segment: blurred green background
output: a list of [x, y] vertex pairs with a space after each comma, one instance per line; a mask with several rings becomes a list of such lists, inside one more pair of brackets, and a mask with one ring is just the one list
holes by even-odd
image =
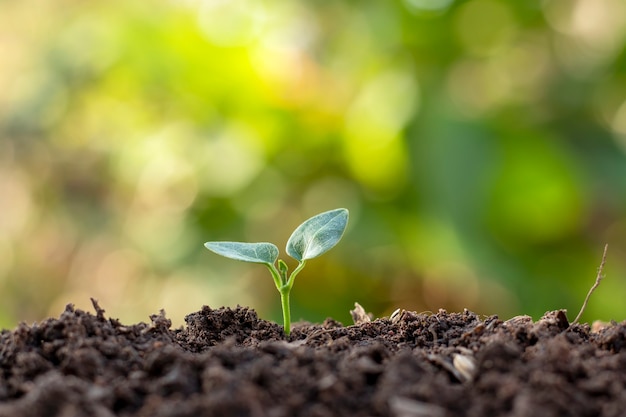
[[264, 318], [281, 321], [279, 296], [265, 267], [222, 259], [202, 247], [209, 240], [271, 241], [282, 249], [293, 229], [310, 215], [343, 206], [352, 213], [348, 231], [336, 249], [308, 263], [292, 291], [293, 318], [319, 322], [329, 315], [349, 325], [349, 310], [356, 300], [378, 317], [399, 308], [426, 311], [470, 309], [480, 314], [539, 316], [547, 310], [566, 308], [572, 320], [595, 277], [605, 242], [610, 245], [604, 279], [582, 320], [626, 318], [626, 271], [626, 3], [622, 0], [581, 0], [511, 1], [487, 0], [322, 1], [236, 0], [140, 1], [0, 0], [0, 325], [5, 328], [59, 314], [67, 302], [91, 310], [89, 297], [97, 298], [110, 315], [127, 323], [145, 320], [163, 307], [176, 326], [203, 305], [252, 306]]

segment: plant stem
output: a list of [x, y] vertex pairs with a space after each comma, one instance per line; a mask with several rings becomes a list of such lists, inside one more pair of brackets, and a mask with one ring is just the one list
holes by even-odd
[[271, 274], [274, 280], [275, 285], [278, 290], [280, 294], [281, 300], [281, 304], [283, 315], [284, 331], [285, 335], [289, 336], [290, 330], [290, 310], [289, 295], [291, 288], [285, 281], [284, 274], [279, 271], [274, 264], [268, 263], [266, 265], [270, 271]]
[[284, 285], [282, 282], [281, 274], [275, 266], [276, 265], [269, 263], [264, 264], [266, 265], [270, 272], [273, 278], [276, 288], [280, 291], [282, 290], [281, 289]]
[[286, 267], [281, 266], [280, 270], [273, 264], [267, 263], [266, 265], [270, 271], [274, 280], [276, 286], [280, 294], [281, 300], [281, 305], [283, 314], [284, 332], [286, 336], [289, 336], [291, 320], [290, 315], [290, 298], [289, 300], [290, 292], [296, 276], [303, 268], [305, 264], [305, 261], [301, 261], [294, 271], [290, 274], [289, 279], [286, 279]]
[[283, 286], [280, 290], [281, 301], [281, 305], [283, 314], [284, 332], [286, 336], [289, 336], [290, 332], [291, 319], [290, 316], [290, 301], [289, 297], [291, 288], [287, 286]]
[[290, 293], [292, 287], [296, 276], [302, 270], [305, 265], [305, 261], [303, 259], [289, 277], [287, 281], [279, 290], [281, 297], [281, 304], [283, 312], [284, 324], [284, 331], [286, 336], [289, 336], [290, 332], [290, 325], [291, 321], [290, 314], [290, 301], [289, 297]]
[[301, 261], [294, 271], [291, 274], [287, 282], [287, 287], [288, 285], [290, 290], [294, 282], [295, 278], [298, 274], [304, 267], [306, 262], [305, 260]]

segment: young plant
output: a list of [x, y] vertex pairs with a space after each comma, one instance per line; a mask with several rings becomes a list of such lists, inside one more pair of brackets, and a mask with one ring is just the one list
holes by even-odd
[[320, 256], [335, 246], [341, 238], [347, 225], [349, 215], [347, 209], [341, 208], [321, 213], [307, 220], [297, 227], [288, 240], [286, 247], [287, 254], [299, 262], [297, 266], [288, 277], [288, 265], [278, 258], [279, 250], [274, 244], [265, 242], [255, 243], [234, 242], [222, 241], [205, 243], [205, 247], [216, 254], [229, 258], [242, 261], [267, 265], [280, 294], [284, 323], [284, 331], [287, 336], [290, 332], [290, 304], [289, 297], [295, 278], [304, 267], [307, 260]]

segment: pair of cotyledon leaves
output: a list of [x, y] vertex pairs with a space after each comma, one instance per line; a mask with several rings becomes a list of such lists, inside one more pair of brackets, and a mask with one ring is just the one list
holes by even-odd
[[[348, 210], [341, 208], [319, 214], [307, 220], [295, 229], [287, 243], [286, 250], [289, 255], [301, 263], [321, 255], [336, 245], [342, 237], [348, 222]], [[233, 242], [221, 241], [223, 242], [205, 242], [205, 247], [215, 253], [228, 258], [248, 262], [266, 264], [274, 264], [280, 252], [274, 244], [265, 242], [255, 243]]]

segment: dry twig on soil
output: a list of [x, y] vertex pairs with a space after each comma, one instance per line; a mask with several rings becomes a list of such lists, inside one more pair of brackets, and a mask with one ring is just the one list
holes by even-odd
[[606, 257], [608, 248], [608, 244], [605, 244], [602, 259], [598, 271], [595, 282], [589, 291], [578, 314], [574, 320], [571, 324], [572, 325], [578, 322], [584, 311], [588, 303], [590, 297], [595, 290], [599, 285], [601, 280], [604, 278], [603, 273], [604, 266], [606, 261]]

